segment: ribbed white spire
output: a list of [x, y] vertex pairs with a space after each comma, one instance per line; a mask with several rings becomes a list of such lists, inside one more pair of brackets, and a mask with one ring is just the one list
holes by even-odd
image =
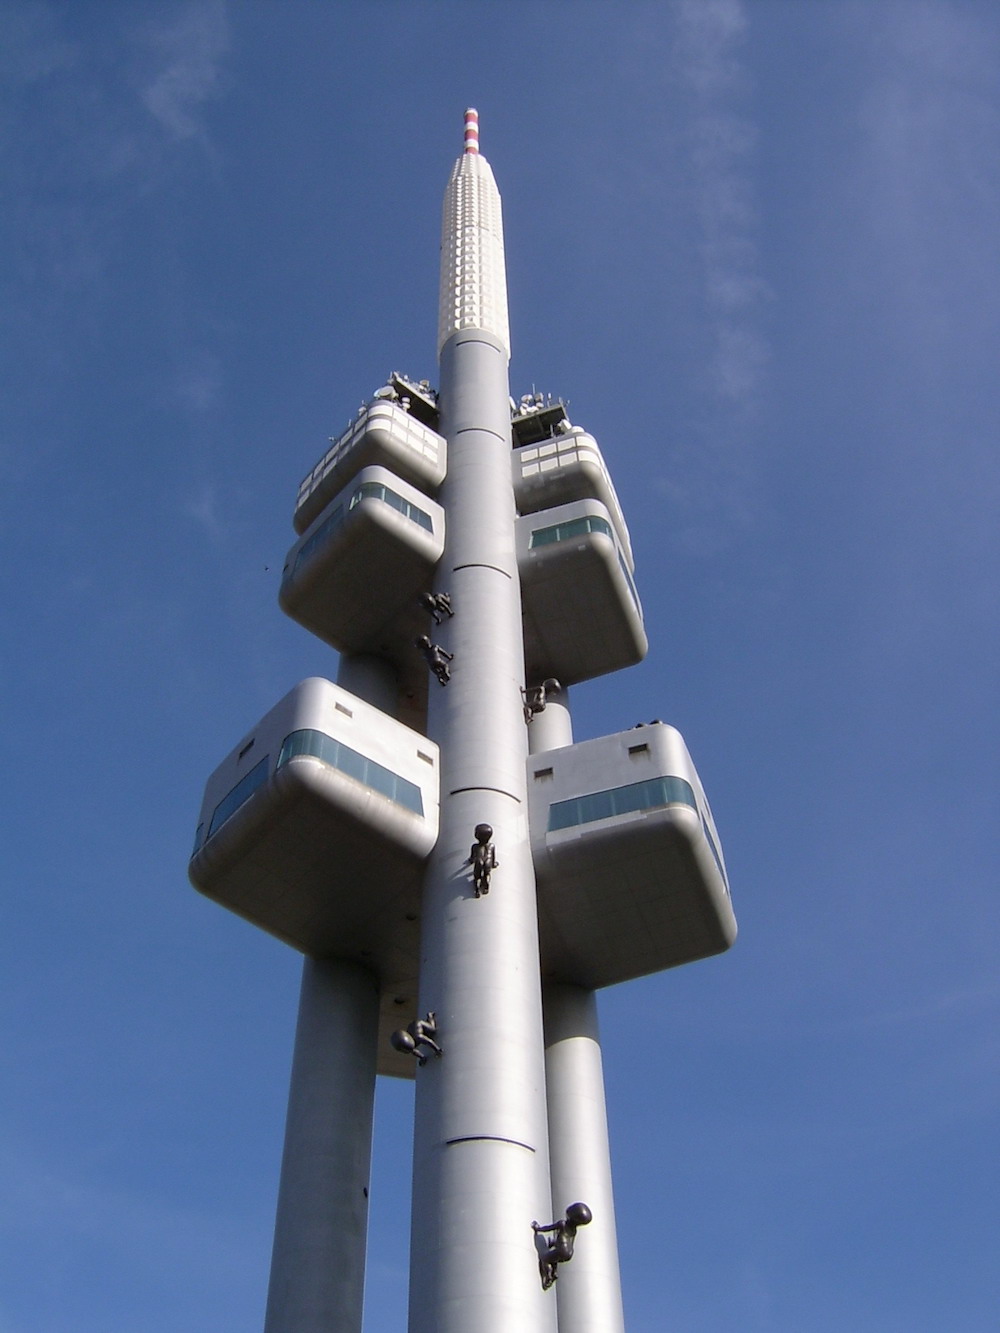
[[501, 204], [499, 193], [490, 165], [478, 150], [478, 114], [469, 108], [465, 121], [465, 149], [454, 165], [445, 194], [442, 229], [438, 351], [457, 330], [480, 328], [499, 338], [510, 356], [510, 349]]

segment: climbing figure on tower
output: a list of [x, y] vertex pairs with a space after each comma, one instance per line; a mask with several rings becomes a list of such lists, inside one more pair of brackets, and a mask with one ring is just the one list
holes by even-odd
[[592, 1212], [586, 1204], [578, 1202], [567, 1206], [565, 1218], [544, 1226], [533, 1221], [531, 1225], [536, 1235], [543, 1233], [554, 1233], [539, 1258], [539, 1266], [543, 1290], [548, 1290], [557, 1280], [557, 1265], [571, 1261], [573, 1256], [576, 1233], [579, 1226], [589, 1224], [592, 1220]]
[[494, 829], [488, 824], [484, 823], [476, 826], [475, 831], [476, 842], [472, 845], [469, 858], [465, 864], [473, 866], [473, 880], [475, 888], [475, 896], [478, 898], [489, 893], [491, 871], [498, 867], [495, 848], [491, 841]]
[[415, 646], [419, 649], [429, 668], [435, 675], [442, 686], [446, 686], [450, 678], [450, 668], [448, 664], [453, 660], [454, 656], [438, 644], [433, 643], [427, 635], [421, 635], [415, 641]]

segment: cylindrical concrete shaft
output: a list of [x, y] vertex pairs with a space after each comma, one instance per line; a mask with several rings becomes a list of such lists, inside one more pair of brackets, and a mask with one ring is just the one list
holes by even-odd
[[[556, 1309], [552, 1295], [541, 1290], [532, 1221], [550, 1221], [543, 1049], [535, 895], [526, 814], [526, 731], [522, 711], [523, 655], [510, 462], [510, 422], [505, 346], [479, 329], [449, 337], [441, 356], [442, 432], [448, 440], [449, 471], [441, 496], [447, 515], [446, 547], [436, 587], [451, 594], [454, 616], [435, 633], [454, 658], [448, 686], [430, 685], [429, 732], [441, 747], [440, 836], [426, 876], [422, 923], [420, 1012], [436, 1011], [443, 1058], [431, 1058], [417, 1074], [410, 1300], [410, 1333], [555, 1333]], [[468, 860], [477, 824], [491, 824], [497, 859], [488, 894], [476, 899]]]
[[557, 692], [550, 693], [543, 710], [534, 715], [529, 725], [529, 752], [533, 754], [573, 744], [572, 724], [568, 688], [562, 688]]
[[308, 959], [304, 961], [264, 1333], [361, 1333], [378, 1018], [378, 991], [373, 975], [353, 963]]
[[[575, 986], [549, 982], [543, 989], [551, 1184], [555, 1217], [564, 1216], [567, 1205], [579, 1201], [590, 1206], [595, 1220], [579, 1233], [572, 1262], [560, 1269], [557, 1283], [559, 1326], [562, 1333], [623, 1333], [623, 1314], [602, 1064], [595, 993]], [[545, 709], [534, 717], [528, 730], [531, 754], [573, 744], [568, 690], [549, 696]]]
[[556, 1216], [564, 1216], [567, 1205], [579, 1201], [588, 1204], [594, 1220], [578, 1232], [573, 1260], [558, 1270], [558, 1322], [561, 1333], [624, 1333], [624, 1326], [602, 1064], [595, 993], [575, 986], [551, 983], [544, 987], [547, 1086], [553, 1204]]

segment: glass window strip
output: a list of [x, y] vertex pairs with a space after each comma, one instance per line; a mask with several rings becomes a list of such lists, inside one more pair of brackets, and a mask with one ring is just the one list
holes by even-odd
[[599, 532], [614, 540], [611, 525], [605, 520], [596, 515], [585, 515], [585, 516], [565, 521], [561, 523], [532, 531], [529, 544], [530, 549], [570, 539], [594, 532]]
[[551, 832], [630, 813], [654, 809], [671, 804], [683, 804], [697, 811], [697, 805], [692, 787], [685, 779], [675, 776], [663, 776], [615, 788], [587, 794], [550, 804], [548, 830]]
[[334, 531], [341, 526], [344, 516], [343, 505], [338, 505], [331, 514], [303, 544], [298, 553], [291, 569], [286, 577], [290, 578], [294, 576], [302, 565], [310, 558], [315, 551], [330, 535]]
[[244, 804], [267, 779], [269, 756], [265, 756], [216, 806], [209, 826], [206, 841]]
[[721, 855], [704, 814], [702, 812], [701, 817], [702, 827], [711, 852], [723, 881], [727, 894], [729, 891], [728, 878], [722, 860]]
[[424, 814], [421, 790], [418, 786], [326, 734], [312, 729], [304, 729], [293, 732], [284, 739], [275, 769], [281, 767], [295, 756], [304, 755], [314, 757], [420, 816]]
[[641, 610], [641, 605], [633, 579], [622, 554], [616, 544], [616, 550], [620, 566], [630, 593], [637, 608]]
[[365, 498], [372, 498], [381, 500], [428, 532], [433, 532], [433, 523], [430, 515], [405, 498], [381, 483], [375, 482], [365, 482], [358, 486], [351, 498], [348, 508], [353, 509]]

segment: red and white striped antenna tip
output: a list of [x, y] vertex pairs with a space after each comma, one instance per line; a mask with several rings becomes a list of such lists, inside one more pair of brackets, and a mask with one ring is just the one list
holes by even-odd
[[479, 154], [479, 135], [478, 112], [475, 108], [468, 108], [465, 113], [464, 142], [464, 152], [468, 154]]

